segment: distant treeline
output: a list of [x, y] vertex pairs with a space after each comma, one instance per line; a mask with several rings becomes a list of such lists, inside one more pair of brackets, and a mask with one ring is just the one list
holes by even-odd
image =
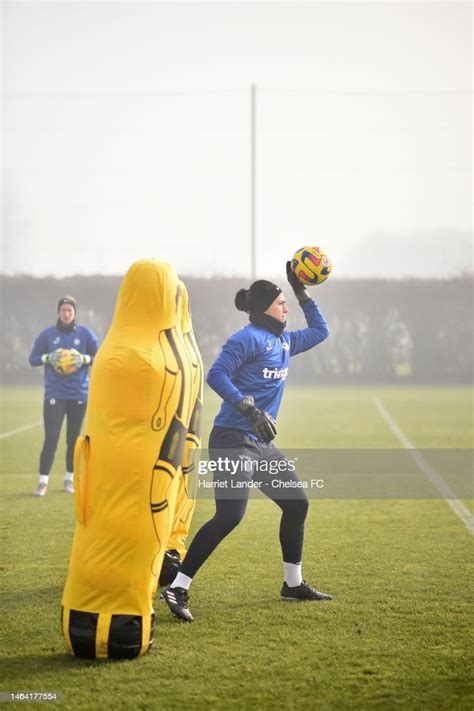
[[[473, 373], [473, 321], [472, 316], [473, 278], [460, 277], [449, 280], [333, 280], [312, 289], [311, 293], [318, 302], [329, 324], [331, 335], [322, 345], [294, 359], [290, 373], [291, 382], [347, 383], [396, 382], [429, 383], [471, 383]], [[92, 328], [101, 340], [107, 334], [121, 277], [77, 276], [63, 279], [1, 276], [0, 281], [2, 298], [1, 375], [3, 383], [38, 382], [41, 369], [30, 369], [28, 357], [37, 332], [55, 322], [57, 300], [65, 294], [72, 294], [78, 301], [78, 321]], [[211, 364], [227, 337], [246, 323], [246, 315], [235, 309], [233, 301], [238, 288], [249, 285], [245, 279], [200, 279], [183, 277], [189, 291], [195, 331], [206, 368]], [[302, 328], [304, 324], [301, 312], [287, 284], [282, 284], [290, 308], [289, 329]]]

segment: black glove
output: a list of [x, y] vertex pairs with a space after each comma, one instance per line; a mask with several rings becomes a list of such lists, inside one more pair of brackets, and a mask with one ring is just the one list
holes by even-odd
[[241, 401], [237, 403], [236, 407], [247, 419], [257, 437], [265, 443], [267, 443], [274, 439], [277, 433], [276, 427], [276, 423], [270, 414], [266, 411], [260, 409], [255, 406], [254, 398], [251, 396], [245, 396]]
[[305, 286], [300, 282], [295, 273], [291, 268], [291, 263], [289, 260], [286, 264], [286, 269], [287, 279], [289, 283], [293, 290], [296, 297], [300, 303], [303, 303], [312, 300]]

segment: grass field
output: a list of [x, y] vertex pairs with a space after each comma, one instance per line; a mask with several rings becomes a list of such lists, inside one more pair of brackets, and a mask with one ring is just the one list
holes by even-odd
[[[308, 581], [336, 596], [331, 603], [284, 604], [278, 598], [282, 577], [278, 538], [278, 508], [264, 500], [252, 501], [242, 525], [221, 545], [196, 578], [191, 591], [192, 626], [176, 622], [161, 602], [156, 601], [157, 624], [153, 649], [147, 656], [131, 662], [101, 663], [74, 659], [66, 654], [59, 624], [60, 605], [74, 527], [73, 498], [61, 492], [65, 450], [62, 442], [51, 477], [49, 495], [39, 500], [31, 496], [37, 481], [37, 461], [42, 441], [41, 426], [2, 439], [2, 691], [56, 691], [62, 694], [61, 708], [170, 709], [384, 709], [473, 709], [474, 701], [469, 651], [472, 647], [472, 535], [444, 500], [319, 500], [311, 503], [306, 530], [304, 573]], [[400, 444], [373, 404], [375, 396], [382, 401], [407, 437], [419, 448], [472, 448], [472, 393], [470, 389], [441, 388], [287, 389], [279, 422], [278, 446], [332, 448], [397, 448]], [[4, 389], [1, 432], [5, 433], [41, 419], [41, 389]], [[198, 501], [191, 534], [213, 513], [212, 501]], [[218, 400], [207, 391], [205, 440]]]

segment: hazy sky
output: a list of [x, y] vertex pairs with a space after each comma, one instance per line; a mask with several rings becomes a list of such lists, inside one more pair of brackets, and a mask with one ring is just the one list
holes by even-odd
[[305, 244], [322, 245], [334, 260], [335, 275], [445, 274], [469, 266], [471, 251], [471, 3], [454, 2], [371, 2], [141, 2], [3, 2], [3, 154], [2, 271], [38, 274], [123, 273], [134, 259], [153, 256], [173, 263], [182, 274], [249, 274], [250, 182], [250, 84], [257, 84], [257, 179], [258, 275], [277, 274], [295, 249]]

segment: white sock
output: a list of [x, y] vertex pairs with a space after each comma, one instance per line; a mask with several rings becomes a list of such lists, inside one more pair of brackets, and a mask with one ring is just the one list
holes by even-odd
[[49, 476], [47, 475], [40, 475], [39, 478], [39, 484], [41, 485], [45, 484], [46, 485], [48, 484]]
[[66, 472], [65, 477], [65, 481], [73, 481], [73, 476], [74, 476], [73, 472]]
[[178, 572], [175, 578], [169, 587], [173, 588], [180, 587], [188, 591], [193, 579], [180, 572]]
[[283, 562], [284, 570], [284, 579], [286, 583], [289, 587], [295, 587], [301, 585], [302, 581], [302, 574], [301, 570], [302, 566], [301, 562], [297, 564]]

